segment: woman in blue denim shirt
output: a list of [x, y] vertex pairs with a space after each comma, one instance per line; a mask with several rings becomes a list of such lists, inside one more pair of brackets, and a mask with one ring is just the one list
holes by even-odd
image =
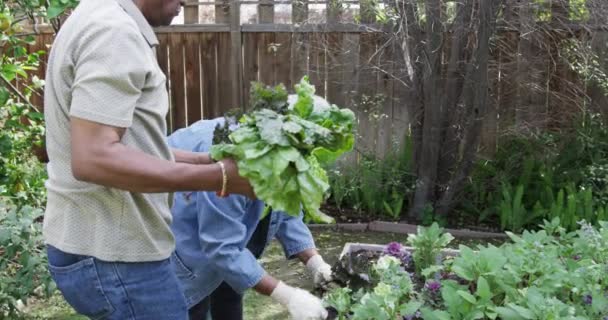
[[[275, 237], [281, 244], [287, 258], [299, 258], [312, 274], [316, 286], [331, 279], [331, 268], [317, 252], [311, 233], [302, 220], [302, 216], [293, 217], [281, 212], [271, 212], [265, 219], [260, 219], [264, 208], [264, 202], [237, 195], [221, 198], [213, 192], [181, 192], [174, 195], [172, 230], [176, 238], [176, 250], [172, 257], [174, 267], [183, 287], [189, 308], [190, 320], [204, 320], [209, 312], [215, 320], [242, 319], [242, 296], [245, 289], [254, 288], [257, 292], [270, 296], [288, 309], [293, 319], [325, 319], [327, 314], [319, 299], [304, 290], [288, 286], [265, 272], [257, 260], [269, 242]], [[186, 128], [177, 131], [169, 137], [169, 143], [173, 148], [198, 152], [207, 152], [211, 145], [215, 126], [223, 123], [223, 118], [209, 120], [202, 120]]]

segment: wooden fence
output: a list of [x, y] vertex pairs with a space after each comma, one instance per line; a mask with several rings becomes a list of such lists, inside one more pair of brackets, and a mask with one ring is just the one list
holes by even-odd
[[[185, 8], [184, 25], [156, 29], [160, 44], [156, 51], [160, 67], [167, 74], [171, 103], [171, 111], [168, 117], [169, 127], [172, 131], [190, 124], [202, 118], [211, 118], [220, 116], [229, 109], [247, 105], [250, 81], [261, 81], [268, 84], [284, 83], [290, 90], [305, 74], [309, 76], [319, 95], [338, 105], [353, 108], [358, 117], [359, 136], [356, 149], [383, 154], [403, 136], [409, 125], [409, 117], [407, 113], [407, 88], [399, 81], [389, 75], [401, 58], [392, 46], [383, 47], [385, 36], [354, 23], [345, 23], [331, 10], [326, 10], [326, 21], [319, 24], [307, 24], [308, 6], [318, 2], [311, 1], [293, 2], [291, 16], [291, 24], [274, 24], [275, 7], [285, 2], [266, 0], [250, 2], [232, 0], [228, 3], [202, 2], [189, 3]], [[556, 45], [543, 45], [544, 39], [567, 38], [592, 37], [601, 58], [608, 57], [604, 52], [608, 33], [604, 32], [605, 22], [594, 22], [594, 29], [574, 28], [579, 32], [569, 33], [554, 25], [553, 29], [541, 28], [522, 31], [517, 24], [524, 19], [524, 13], [507, 11], [505, 20], [513, 24], [499, 29], [496, 39], [503, 44], [492, 51], [491, 76], [491, 105], [484, 124], [483, 145], [486, 149], [494, 150], [499, 133], [509, 128], [551, 126], [556, 114], [563, 112], [563, 108], [576, 108], [588, 96], [598, 110], [606, 110], [608, 106], [604, 93], [599, 88], [585, 88], [563, 61], [554, 59], [559, 55]], [[243, 3], [258, 5], [256, 24], [242, 24], [239, 11]], [[215, 25], [200, 25], [202, 7], [214, 6]], [[45, 49], [52, 41], [52, 34], [41, 34], [32, 49]], [[41, 99], [35, 98], [34, 103], [41, 104]]]

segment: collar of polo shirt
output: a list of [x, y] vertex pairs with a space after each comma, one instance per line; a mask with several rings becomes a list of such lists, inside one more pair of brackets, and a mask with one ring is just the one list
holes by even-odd
[[142, 34], [148, 43], [152, 47], [156, 46], [159, 44], [158, 40], [154, 31], [144, 16], [141, 11], [135, 4], [132, 0], [116, 0], [123, 9], [134, 19], [140, 30]]

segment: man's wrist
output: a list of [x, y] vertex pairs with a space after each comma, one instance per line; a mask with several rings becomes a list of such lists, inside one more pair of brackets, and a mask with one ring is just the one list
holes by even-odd
[[198, 153], [197, 162], [197, 164], [205, 165], [209, 164], [213, 164], [214, 162], [209, 153], [203, 152], [205, 153]]

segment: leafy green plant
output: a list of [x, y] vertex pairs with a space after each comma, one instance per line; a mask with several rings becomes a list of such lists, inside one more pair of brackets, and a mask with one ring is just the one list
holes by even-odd
[[413, 289], [414, 287], [409, 274], [401, 267], [399, 259], [391, 256], [382, 256], [374, 266], [375, 273], [379, 275], [379, 281], [372, 291], [364, 294], [352, 306], [352, 317], [349, 319], [381, 319], [390, 320], [395, 319], [398, 315], [405, 316], [412, 315], [417, 311], [421, 304], [415, 298]]
[[411, 174], [412, 148], [411, 137], [407, 136], [403, 145], [398, 147], [396, 140], [392, 149], [382, 158], [371, 155], [362, 155], [357, 163], [342, 163], [328, 171], [332, 194], [330, 200], [339, 208], [351, 208], [370, 215], [383, 215], [395, 220], [400, 218], [404, 208], [407, 208], [409, 197], [413, 189], [414, 180]]
[[352, 304], [351, 293], [352, 291], [348, 288], [338, 288], [328, 294], [324, 301], [326, 306], [332, 307], [338, 313], [337, 320], [345, 320], [350, 309]]
[[442, 227], [446, 225], [447, 225], [447, 219], [445, 216], [437, 215], [431, 204], [427, 204], [424, 209], [422, 214], [422, 218], [421, 225], [425, 226], [429, 226], [435, 223]]
[[504, 230], [508, 229], [515, 232], [519, 232], [526, 226], [533, 222], [534, 220], [543, 216], [542, 206], [538, 203], [535, 205], [534, 210], [530, 211], [526, 209], [523, 203], [524, 187], [523, 185], [518, 185], [514, 191], [513, 187], [503, 183], [502, 192], [503, 198], [500, 204], [500, 208], [499, 208], [501, 228]]
[[40, 95], [44, 82], [35, 76], [31, 76], [30, 72], [40, 67], [40, 60], [45, 51], [29, 52], [27, 47], [33, 44], [35, 39], [30, 31], [24, 30], [22, 25], [25, 20], [50, 19], [53, 26], [59, 27], [59, 15], [77, 4], [77, 0], [61, 0], [35, 1], [0, 1], [0, 40], [2, 44], [0, 52], [0, 318], [18, 318], [18, 304], [28, 302], [28, 297], [36, 293], [48, 293], [54, 289], [46, 269], [46, 256], [41, 235], [42, 226], [41, 222], [42, 208], [46, 199], [44, 184], [46, 177], [44, 166], [37, 161], [32, 154], [32, 147], [41, 147], [44, 133], [43, 116], [30, 100], [33, 95]]
[[582, 188], [589, 189], [593, 192], [593, 197], [597, 204], [604, 206], [608, 205], [608, 163], [599, 163], [595, 164], [588, 165], [584, 170], [584, 174], [583, 181], [581, 184]]
[[42, 215], [42, 210], [26, 206], [18, 209], [15, 205], [9, 205], [5, 202], [0, 202], [0, 319], [3, 314], [10, 315], [17, 314], [17, 301], [27, 302], [26, 298], [37, 290], [49, 294], [54, 288], [51, 284], [51, 280], [46, 268], [46, 255], [42, 246], [42, 225], [37, 221]]
[[418, 229], [417, 234], [409, 234], [407, 241], [415, 250], [412, 254], [416, 271], [420, 273], [423, 270], [436, 264], [438, 258], [442, 249], [443, 249], [454, 239], [452, 235], [448, 233], [444, 233], [444, 230], [437, 223], [433, 223], [430, 227], [425, 227], [419, 226]]
[[398, 219], [400, 217], [406, 195], [398, 193], [394, 190], [391, 194], [391, 198], [383, 201], [384, 208], [387, 215], [394, 219]]
[[237, 129], [229, 135], [231, 143], [214, 145], [209, 152], [216, 161], [228, 157], [235, 157], [239, 167], [239, 173], [250, 180], [257, 196], [265, 201], [268, 206], [296, 216], [303, 206], [308, 218], [314, 221], [328, 222], [332, 220], [318, 209], [329, 187], [326, 172], [320, 165], [333, 163], [340, 155], [352, 149], [354, 142], [353, 126], [355, 118], [353, 112], [347, 109], [339, 109], [335, 104], [325, 109], [314, 110], [313, 105], [314, 87], [308, 83], [308, 78], [304, 77], [296, 87], [298, 99], [292, 109], [288, 108], [287, 95], [284, 88], [267, 92], [254, 85], [253, 90], [258, 91], [261, 101], [254, 103], [266, 105], [243, 116]]
[[[381, 285], [398, 283], [393, 277], [403, 273], [396, 258], [388, 256], [382, 261], [378, 260], [375, 269], [383, 280], [373, 290], [352, 295], [351, 312], [342, 310], [347, 319], [421, 319], [455, 320], [476, 319], [606, 319], [608, 315], [608, 279], [605, 274], [608, 267], [608, 222], [598, 222], [599, 228], [581, 221], [579, 230], [568, 233], [557, 218], [540, 226], [542, 230], [535, 232], [524, 231], [521, 235], [508, 233], [511, 240], [498, 247], [492, 245], [478, 246], [475, 250], [461, 244], [459, 256], [441, 261], [442, 277], [427, 283], [424, 287], [416, 286], [410, 287]], [[429, 294], [429, 291], [439, 292], [439, 296]]]

